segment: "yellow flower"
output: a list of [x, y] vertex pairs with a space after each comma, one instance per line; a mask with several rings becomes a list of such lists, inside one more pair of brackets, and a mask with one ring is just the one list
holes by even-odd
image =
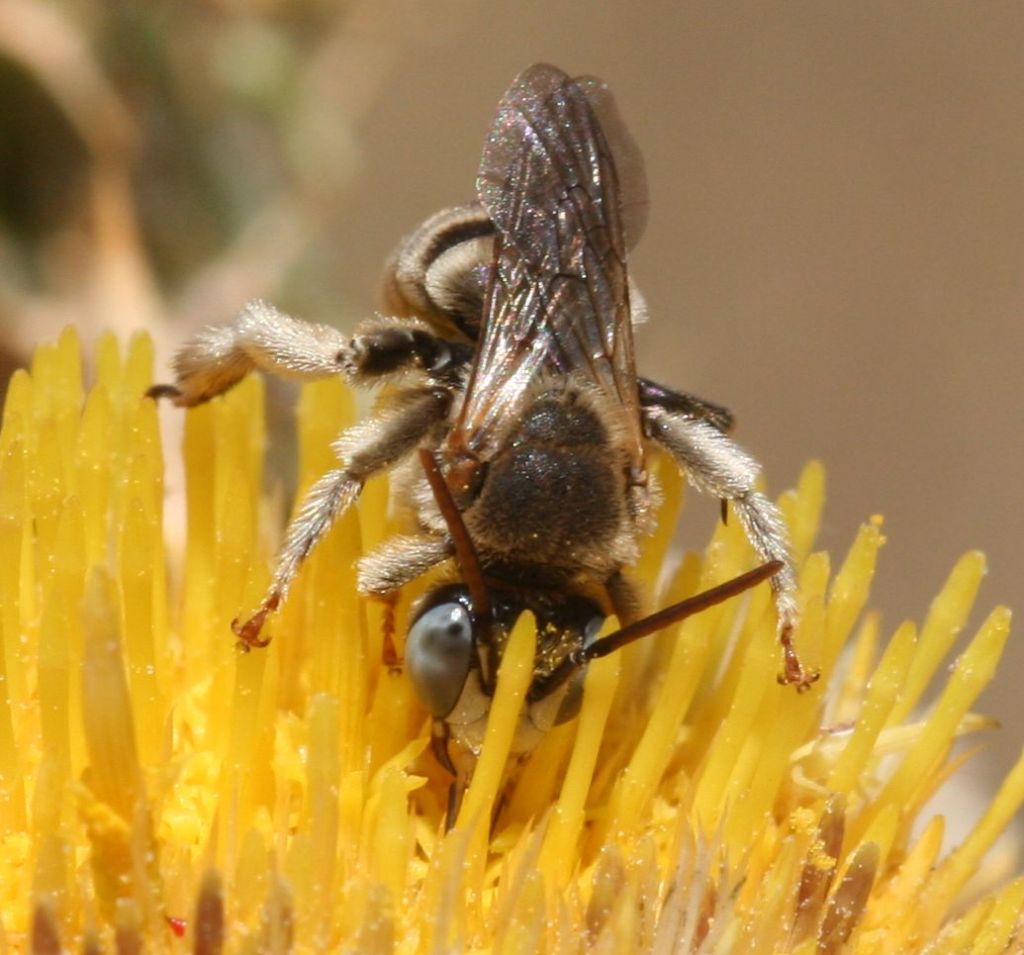
[[[259, 600], [273, 550], [262, 487], [262, 383], [256, 378], [186, 417], [187, 526], [184, 561], [169, 556], [163, 529], [163, 468], [155, 405], [142, 397], [151, 377], [151, 344], [138, 337], [122, 358], [113, 339], [100, 342], [96, 384], [83, 396], [77, 339], [68, 331], [10, 383], [0, 436], [0, 921], [6, 951], [110, 950], [160, 952], [860, 952], [1004, 952], [1024, 949], [1024, 879], [969, 889], [982, 857], [1024, 799], [1024, 761], [1017, 764], [964, 844], [942, 854], [942, 818], [921, 818], [927, 801], [964, 759], [950, 751], [956, 737], [985, 725], [970, 709], [992, 675], [1008, 633], [1009, 611], [994, 609], [948, 672], [939, 669], [971, 607], [984, 566], [978, 553], [959, 561], [920, 630], [906, 623], [884, 642], [875, 616], [863, 614], [882, 534], [877, 520], [866, 523], [834, 576], [826, 554], [811, 553], [823, 499], [823, 472], [812, 464], [783, 501], [799, 562], [804, 616], [798, 643], [823, 680], [804, 696], [775, 683], [779, 657], [766, 587], [591, 665], [580, 719], [550, 733], [530, 762], [506, 766], [508, 740], [530, 672], [533, 635], [528, 623], [516, 627], [503, 662], [484, 752], [453, 831], [443, 833], [448, 779], [428, 753], [428, 721], [401, 672], [381, 664], [388, 622], [400, 644], [411, 593], [390, 608], [356, 597], [353, 561], [389, 532], [384, 481], [374, 481], [309, 560], [263, 651], [237, 653], [228, 623]], [[338, 382], [306, 388], [299, 412], [303, 484], [330, 465], [329, 439], [354, 415], [351, 397]], [[704, 555], [689, 555], [663, 586], [665, 604], [753, 565], [739, 527], [719, 526]], [[674, 470], [659, 463], [668, 504], [637, 573], [657, 581], [682, 500]], [[940, 683], [935, 702], [916, 714], [935, 677]]]

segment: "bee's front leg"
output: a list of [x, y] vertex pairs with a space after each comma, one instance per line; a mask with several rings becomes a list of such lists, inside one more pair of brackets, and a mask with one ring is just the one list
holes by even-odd
[[643, 599], [634, 581], [619, 569], [611, 575], [605, 582], [605, 589], [611, 603], [611, 607], [617, 618], [620, 626], [626, 626], [643, 616]]

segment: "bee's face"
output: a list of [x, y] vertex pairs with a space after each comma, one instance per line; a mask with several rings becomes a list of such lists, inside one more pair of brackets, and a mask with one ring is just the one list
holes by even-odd
[[525, 609], [534, 613], [538, 634], [533, 680], [513, 744], [514, 752], [528, 752], [551, 727], [573, 718], [580, 708], [584, 668], [576, 669], [569, 678], [549, 687], [545, 679], [571, 654], [582, 649], [595, 638], [605, 619], [601, 608], [585, 597], [557, 593], [527, 594], [491, 593], [493, 611], [489, 622], [475, 618], [467, 586], [445, 585], [428, 596], [416, 613], [406, 638], [405, 659], [408, 672], [420, 700], [436, 719], [445, 722], [457, 740], [474, 752], [481, 745], [497, 677], [497, 667], [512, 628]]

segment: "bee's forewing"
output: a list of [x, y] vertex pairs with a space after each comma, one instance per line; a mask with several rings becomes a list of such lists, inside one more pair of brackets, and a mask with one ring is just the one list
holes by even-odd
[[[620, 121], [605, 85], [591, 79], [572, 79], [552, 66], [534, 65], [519, 76], [503, 98], [485, 146], [477, 182], [479, 196], [497, 229], [477, 356], [458, 420], [449, 437], [449, 447], [485, 458], [502, 443], [505, 431], [515, 420], [532, 382], [540, 375], [558, 380], [570, 375], [586, 378], [611, 399], [608, 412], [621, 418], [609, 424], [623, 437], [638, 469], [642, 466], [642, 444], [626, 262], [628, 226], [630, 244], [640, 236], [646, 205], [640, 156]], [[632, 191], [624, 201], [617, 163], [630, 175]], [[614, 158], [608, 135], [616, 142]]]

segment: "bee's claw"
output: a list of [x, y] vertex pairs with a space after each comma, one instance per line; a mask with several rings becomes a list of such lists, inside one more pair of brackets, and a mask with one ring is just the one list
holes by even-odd
[[793, 644], [792, 637], [793, 626], [784, 626], [780, 635], [780, 641], [783, 647], [784, 661], [783, 671], [777, 675], [777, 679], [780, 684], [794, 686], [799, 694], [805, 693], [820, 677], [820, 670], [805, 668]]
[[271, 608], [264, 607], [243, 623], [239, 623], [239, 618], [235, 618], [231, 624], [232, 632], [238, 637], [237, 648], [245, 653], [254, 648], [265, 648], [271, 641], [270, 637], [260, 637], [260, 631]]
[[777, 675], [777, 680], [780, 685], [794, 686], [799, 694], [806, 692], [820, 679], [820, 671], [816, 669], [806, 670], [797, 660], [795, 669], [788, 661], [783, 671]]

